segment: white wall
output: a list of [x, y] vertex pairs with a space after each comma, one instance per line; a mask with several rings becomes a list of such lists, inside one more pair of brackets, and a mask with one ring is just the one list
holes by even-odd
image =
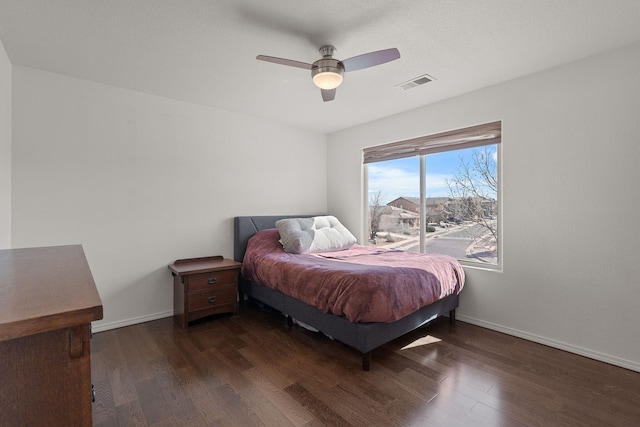
[[[640, 180], [640, 45], [584, 60], [340, 132], [328, 135], [328, 210], [343, 219], [347, 226], [362, 233], [362, 181], [361, 148], [368, 146], [498, 120], [503, 120], [502, 167], [503, 273], [467, 268], [467, 284], [461, 295], [459, 319], [499, 330], [640, 371], [640, 219], [640, 192], [637, 187]], [[427, 86], [415, 90], [430, 90]]]
[[105, 318], [94, 324], [96, 331], [172, 314], [172, 281], [167, 265], [176, 259], [220, 254], [232, 258], [233, 217], [238, 215], [315, 213], [326, 211], [326, 136], [292, 129], [252, 117], [184, 103], [17, 66], [13, 70], [13, 248], [82, 243], [103, 301]]
[[11, 106], [12, 100], [11, 91], [11, 64], [3, 45], [0, 40], [0, 249], [7, 249], [11, 247], [11, 140]]

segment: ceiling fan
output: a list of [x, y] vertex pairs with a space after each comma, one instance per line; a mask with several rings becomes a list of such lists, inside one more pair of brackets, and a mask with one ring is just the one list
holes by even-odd
[[322, 97], [325, 102], [333, 100], [335, 97], [337, 87], [343, 82], [343, 73], [371, 67], [395, 60], [401, 57], [397, 48], [387, 49], [368, 53], [349, 58], [341, 61], [333, 58], [336, 48], [331, 45], [324, 45], [319, 50], [323, 57], [312, 64], [303, 62], [275, 57], [262, 55], [258, 55], [256, 59], [273, 63], [306, 69], [311, 70], [312, 79], [315, 85], [321, 89]]

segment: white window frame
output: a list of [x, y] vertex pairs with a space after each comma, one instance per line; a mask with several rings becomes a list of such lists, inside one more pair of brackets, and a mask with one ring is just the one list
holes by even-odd
[[[462, 259], [458, 260], [463, 266], [476, 269], [503, 272], [503, 252], [504, 252], [502, 227], [503, 221], [502, 172], [502, 122], [498, 121], [481, 125], [435, 134], [363, 149], [363, 219], [362, 236], [368, 236], [369, 209], [368, 168], [368, 163], [398, 159], [408, 157], [419, 157], [420, 165], [420, 212], [426, 212], [426, 174], [427, 170], [426, 161], [426, 155], [442, 152], [492, 145], [497, 145], [497, 177], [498, 181], [497, 192], [498, 213], [497, 226], [497, 264], [488, 264]], [[426, 245], [426, 231], [425, 217], [421, 214], [420, 223], [420, 252], [424, 253]]]

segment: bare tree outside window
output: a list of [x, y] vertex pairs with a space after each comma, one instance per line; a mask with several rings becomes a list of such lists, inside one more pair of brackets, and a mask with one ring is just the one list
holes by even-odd
[[370, 213], [369, 211], [370, 225], [370, 239], [375, 239], [380, 227], [380, 223], [381, 217], [384, 211], [385, 205], [383, 205], [383, 196], [381, 190], [371, 194], [369, 204]]
[[494, 150], [483, 147], [474, 150], [470, 161], [466, 161], [461, 157], [456, 173], [452, 178], [445, 181], [450, 193], [450, 197], [456, 201], [456, 213], [465, 221], [470, 221], [484, 227], [497, 242], [498, 235], [496, 215], [497, 215], [497, 195], [498, 187], [496, 154]]

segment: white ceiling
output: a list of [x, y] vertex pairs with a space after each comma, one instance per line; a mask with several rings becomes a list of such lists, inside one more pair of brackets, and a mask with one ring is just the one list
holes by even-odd
[[[407, 0], [401, 1], [279, 0], [1, 0], [0, 5], [0, 38], [13, 64], [38, 69], [184, 101], [269, 118], [291, 126], [327, 133], [390, 115], [609, 50], [640, 42], [640, 0]], [[325, 43], [337, 46], [336, 58], [344, 59], [371, 51], [395, 47], [402, 53], [399, 60], [372, 68], [347, 73], [334, 101], [325, 103], [306, 70], [255, 60], [257, 54], [281, 57], [310, 63], [321, 57], [317, 49]], [[437, 80], [406, 92], [393, 86], [427, 73]]]

